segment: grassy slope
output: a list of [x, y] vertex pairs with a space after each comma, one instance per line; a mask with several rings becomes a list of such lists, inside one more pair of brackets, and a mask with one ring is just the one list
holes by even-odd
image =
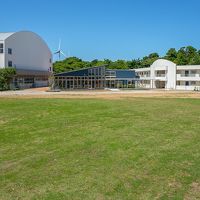
[[62, 99], [6, 100], [0, 99], [0, 199], [6, 200], [11, 199], [93, 199], [183, 199], [196, 199], [200, 193], [200, 101], [189, 99], [145, 99], [113, 100], [68, 100]]

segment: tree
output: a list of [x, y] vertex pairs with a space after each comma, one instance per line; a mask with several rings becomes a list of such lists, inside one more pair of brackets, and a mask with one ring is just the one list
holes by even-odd
[[104, 63], [107, 65], [113, 64], [111, 63], [113, 62], [109, 59], [104, 59]]
[[173, 61], [178, 65], [187, 65], [188, 63], [187, 55], [186, 52], [186, 48], [185, 47], [181, 47], [178, 51], [177, 54], [177, 58]]
[[91, 61], [91, 65], [93, 66], [97, 66], [98, 62], [99, 62], [98, 59], [94, 59], [96, 60]]
[[157, 53], [152, 53], [150, 54], [149, 54], [148, 58], [152, 59], [152, 58], [156, 59], [154, 58], [158, 59], [159, 58], [159, 54]]
[[177, 52], [175, 48], [170, 48], [166, 54], [165, 59], [169, 60], [173, 62], [176, 60], [177, 56]]
[[197, 49], [191, 46], [186, 46], [188, 47], [184, 47], [180, 48], [178, 52], [177, 53], [177, 57], [174, 61], [176, 64], [181, 65], [186, 65], [192, 63], [198, 63], [198, 54], [199, 56]]
[[149, 66], [153, 64], [153, 62], [155, 62], [158, 58], [159, 60], [159, 54], [157, 53], [153, 53], [149, 54], [149, 56], [142, 57], [144, 58], [141, 60], [141, 66], [146, 67], [151, 67]]
[[129, 69], [133, 69], [141, 67], [141, 60], [139, 59], [135, 59], [131, 61], [127, 61], [127, 64]]
[[0, 69], [0, 89], [1, 91], [5, 90], [9, 90], [10, 89], [9, 86], [10, 81], [16, 73], [16, 70], [13, 68], [2, 68], [4, 69]]
[[128, 69], [128, 65], [126, 61], [122, 60], [118, 60], [114, 62], [111, 62], [113, 63], [109, 65], [108, 68], [113, 69]]
[[185, 49], [187, 57], [189, 58], [187, 59], [191, 59], [191, 58], [195, 57], [195, 56], [197, 53], [197, 49], [191, 46], [187, 46]]
[[88, 64], [88, 63], [76, 57], [69, 57], [62, 61], [57, 61], [53, 64], [53, 68], [55, 73], [59, 73], [61, 72], [74, 70], [83, 68], [89, 65]]
[[200, 65], [200, 55], [198, 54], [196, 54], [192, 59], [191, 57], [189, 64], [192, 65]]

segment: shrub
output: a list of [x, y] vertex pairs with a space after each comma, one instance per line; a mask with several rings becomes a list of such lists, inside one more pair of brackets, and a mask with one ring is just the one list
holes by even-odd
[[9, 85], [10, 81], [16, 73], [16, 70], [13, 68], [2, 68], [4, 69], [0, 69], [0, 91], [9, 90], [10, 88], [10, 83]]

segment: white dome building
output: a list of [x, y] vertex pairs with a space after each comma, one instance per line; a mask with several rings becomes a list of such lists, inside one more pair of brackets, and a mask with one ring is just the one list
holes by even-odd
[[52, 71], [52, 54], [49, 48], [42, 38], [36, 34], [32, 32], [26, 31], [19, 31], [21, 32], [9, 33], [0, 33], [0, 68], [12, 67], [16, 69], [17, 74], [13, 81], [13, 86], [16, 87], [22, 88], [39, 87], [48, 85], [48, 78]]

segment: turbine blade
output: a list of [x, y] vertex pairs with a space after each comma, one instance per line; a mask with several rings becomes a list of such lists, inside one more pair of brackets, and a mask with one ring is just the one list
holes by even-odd
[[64, 51], [60, 51], [60, 52], [66, 59], [67, 56], [62, 52]]
[[61, 48], [61, 39], [59, 39], [59, 43], [58, 50], [62, 49]]

